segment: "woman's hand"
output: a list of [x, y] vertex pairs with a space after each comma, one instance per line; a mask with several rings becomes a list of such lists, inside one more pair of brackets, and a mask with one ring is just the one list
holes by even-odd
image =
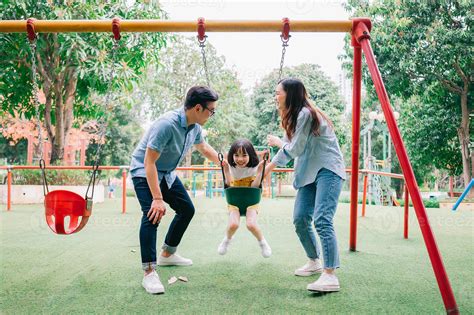
[[283, 141], [278, 137], [272, 135], [268, 135], [267, 138], [268, 145], [273, 146], [277, 146], [275, 147], [281, 148], [283, 145]]
[[147, 214], [147, 216], [152, 223], [155, 224], [161, 221], [161, 219], [166, 213], [166, 208], [165, 204], [163, 200], [162, 200], [157, 199], [152, 201], [151, 207]]
[[268, 163], [265, 169], [265, 172], [264, 177], [266, 177], [270, 175], [273, 170], [274, 169], [275, 169], [277, 165], [272, 162]]

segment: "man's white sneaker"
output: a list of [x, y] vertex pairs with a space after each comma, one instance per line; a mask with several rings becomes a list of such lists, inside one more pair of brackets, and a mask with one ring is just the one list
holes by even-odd
[[152, 272], [144, 276], [143, 280], [142, 281], [142, 285], [148, 293], [153, 294], [161, 294], [165, 292], [164, 286], [163, 286], [157, 273], [154, 269]]
[[219, 244], [218, 249], [218, 253], [221, 255], [225, 255], [227, 253], [228, 247], [229, 246], [232, 239], [228, 239], [227, 236], [225, 236], [222, 242]]
[[263, 240], [259, 241], [259, 244], [261, 248], [261, 253], [264, 258], [267, 258], [271, 256], [272, 252], [272, 251], [269, 245], [265, 239], [261, 239]]
[[308, 284], [307, 288], [309, 291], [322, 292], [332, 292], [339, 291], [340, 287], [338, 279], [335, 274], [322, 273], [322, 274], [318, 280], [310, 284]]
[[188, 266], [193, 264], [192, 260], [182, 257], [177, 254], [173, 254], [168, 257], [165, 257], [161, 255], [160, 254], [157, 263], [157, 265], [162, 266]]
[[323, 270], [321, 262], [318, 258], [314, 260], [310, 260], [303, 266], [295, 270], [294, 274], [298, 276], [310, 276], [317, 273], [321, 273]]

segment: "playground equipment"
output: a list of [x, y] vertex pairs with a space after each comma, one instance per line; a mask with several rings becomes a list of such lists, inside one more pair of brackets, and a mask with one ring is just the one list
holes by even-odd
[[226, 199], [228, 204], [234, 206], [238, 208], [241, 216], [245, 216], [248, 207], [259, 204], [261, 199], [262, 192], [262, 188], [263, 180], [265, 172], [265, 167], [268, 160], [268, 154], [265, 154], [263, 160], [264, 161], [262, 173], [262, 177], [258, 188], [254, 187], [231, 187], [226, 184], [225, 175], [223, 166], [223, 162], [224, 158], [222, 153], [219, 153], [219, 158], [224, 184], [225, 190], [224, 188]]
[[[364, 168], [370, 170], [379, 171], [387, 173], [391, 173], [392, 162], [391, 143], [388, 133], [387, 125], [384, 122], [384, 114], [373, 111], [369, 113], [369, 124], [360, 132], [363, 139], [363, 156]], [[395, 191], [391, 186], [391, 178], [387, 176], [381, 176], [377, 174], [368, 173], [368, 187], [369, 205], [373, 200], [376, 205], [392, 205], [399, 202], [393, 197]], [[372, 138], [373, 132], [377, 132], [379, 137], [382, 136], [382, 159], [378, 159], [372, 155]], [[396, 121], [399, 116], [399, 112], [394, 112], [394, 117]]]
[[472, 187], [474, 187], [474, 179], [471, 179], [470, 183], [468, 185], [453, 207], [452, 211], [456, 211], [459, 205], [465, 197], [468, 194]]
[[[88, 221], [92, 211], [94, 193], [99, 164], [99, 157], [105, 135], [107, 120], [101, 117], [100, 124], [100, 138], [94, 164], [92, 167], [92, 172], [86, 192], [84, 197], [70, 191], [63, 190], [49, 191], [46, 175], [46, 164], [43, 158], [44, 154], [42, 133], [39, 110], [39, 101], [38, 97], [39, 91], [37, 80], [36, 55], [36, 44], [37, 36], [34, 21], [34, 19], [27, 19], [26, 28], [30, 44], [32, 71], [33, 93], [36, 112], [37, 127], [39, 135], [40, 159], [39, 164], [42, 174], [45, 211], [46, 222], [53, 232], [66, 235], [76, 233], [83, 229]], [[114, 35], [114, 44], [112, 50], [114, 65], [116, 64], [116, 52], [118, 48], [118, 40], [120, 39], [119, 20], [115, 18], [112, 22], [112, 31]], [[106, 98], [106, 105], [110, 105], [111, 85], [115, 74], [113, 66], [110, 77], [108, 91]], [[69, 222], [68, 227], [65, 227], [65, 219], [69, 217]]]
[[[373, 53], [370, 41], [372, 24], [369, 18], [355, 18], [351, 20], [335, 21], [292, 21], [286, 24], [281, 21], [207, 21], [201, 20], [201, 32], [281, 32], [285, 24], [290, 32], [351, 32], [351, 44], [354, 48], [353, 63], [352, 150], [350, 225], [350, 236], [349, 247], [351, 251], [356, 251], [357, 225], [358, 181], [360, 145], [361, 80], [362, 76], [362, 52], [364, 52], [367, 65], [377, 93], [394, 147], [411, 197], [420, 227], [434, 271], [447, 314], [459, 314], [456, 301], [438, 248], [430, 225], [407, 153], [396, 122], [392, 108]], [[25, 21], [3, 20], [0, 24], [0, 32], [26, 32], [28, 24], [34, 26], [37, 32], [112, 32], [112, 22], [108, 20], [78, 21], [73, 20], [63, 21], [35, 21], [29, 24]], [[120, 21], [120, 28], [122, 32], [195, 32], [197, 28], [197, 21], [143, 20]]]

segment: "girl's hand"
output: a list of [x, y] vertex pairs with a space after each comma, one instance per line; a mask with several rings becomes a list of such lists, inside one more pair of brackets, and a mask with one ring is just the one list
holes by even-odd
[[283, 145], [283, 141], [278, 137], [272, 135], [268, 135], [267, 137], [267, 141], [270, 146], [275, 146], [281, 148]]

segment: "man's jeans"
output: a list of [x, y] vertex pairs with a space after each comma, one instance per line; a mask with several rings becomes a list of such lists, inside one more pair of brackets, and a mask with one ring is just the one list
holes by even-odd
[[339, 256], [335, 231], [334, 232], [333, 220], [336, 210], [340, 193], [342, 188], [343, 179], [328, 169], [323, 168], [318, 172], [315, 182], [307, 185], [298, 190], [295, 202], [294, 217], [294, 223], [298, 237], [307, 255], [311, 259], [320, 258], [320, 253], [313, 228], [313, 222], [319, 236], [323, 252], [324, 264], [324, 268], [330, 269], [339, 267]]
[[[177, 177], [169, 190], [164, 178], [159, 185], [163, 196], [163, 200], [176, 212], [175, 216], [170, 225], [162, 248], [171, 254], [175, 253], [178, 246], [194, 214], [195, 209], [187, 192], [178, 177]], [[144, 270], [156, 267], [156, 248], [157, 228], [159, 223], [153, 224], [146, 215], [150, 209], [153, 198], [146, 179], [140, 176], [132, 178], [136, 194], [143, 213], [139, 235], [140, 239], [142, 266]]]

